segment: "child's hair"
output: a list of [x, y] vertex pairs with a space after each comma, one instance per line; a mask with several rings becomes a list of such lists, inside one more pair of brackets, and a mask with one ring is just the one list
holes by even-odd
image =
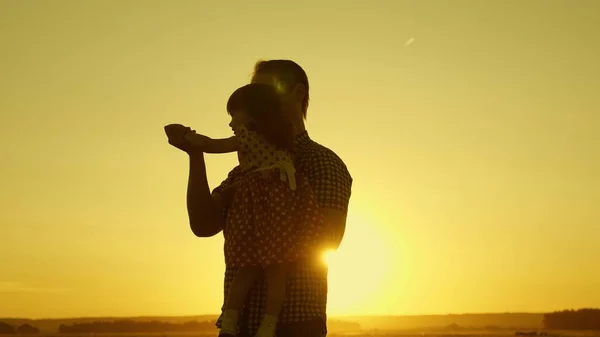
[[291, 152], [293, 151], [294, 135], [293, 125], [290, 119], [284, 113], [282, 107], [280, 98], [274, 87], [268, 84], [256, 83], [252, 83], [239, 88], [233, 92], [227, 103], [227, 111], [230, 116], [237, 111], [244, 111], [254, 121], [253, 125], [246, 125], [246, 127], [259, 133], [269, 142], [277, 147]]

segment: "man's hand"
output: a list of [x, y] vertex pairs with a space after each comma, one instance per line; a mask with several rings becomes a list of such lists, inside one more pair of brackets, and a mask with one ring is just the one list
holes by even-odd
[[168, 142], [173, 146], [185, 152], [189, 153], [195, 149], [195, 146], [185, 138], [186, 134], [195, 131], [190, 128], [179, 124], [169, 124], [164, 127], [165, 132], [168, 138]]

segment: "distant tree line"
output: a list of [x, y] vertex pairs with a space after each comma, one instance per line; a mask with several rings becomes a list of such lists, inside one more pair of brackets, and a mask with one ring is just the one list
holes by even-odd
[[600, 309], [581, 309], [577, 310], [567, 310], [554, 312], [545, 314], [543, 321], [545, 329], [562, 330], [600, 330]]
[[360, 331], [361, 327], [359, 323], [354, 322], [350, 322], [339, 320], [328, 320], [327, 324], [328, 330], [338, 332], [351, 332]]
[[214, 322], [208, 321], [201, 322], [193, 321], [182, 323], [171, 323], [156, 321], [115, 320], [117, 321], [103, 321], [76, 323], [69, 325], [60, 324], [57, 332], [66, 334], [77, 333], [140, 333], [163, 332], [194, 332], [212, 330], [216, 329]]
[[37, 334], [39, 333], [39, 329], [28, 324], [23, 324], [17, 327], [15, 327], [11, 325], [4, 322], [0, 322], [0, 334], [27, 334], [25, 335]]

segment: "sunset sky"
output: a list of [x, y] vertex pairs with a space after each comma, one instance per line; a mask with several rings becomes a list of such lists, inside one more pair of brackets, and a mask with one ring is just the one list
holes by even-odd
[[[186, 155], [168, 145], [162, 127], [169, 123], [188, 124], [207, 136], [230, 136], [225, 102], [234, 89], [249, 82], [254, 63], [259, 59], [290, 58], [302, 65], [310, 78], [311, 96], [307, 127], [312, 138], [336, 151], [347, 164], [354, 179], [346, 239], [330, 261], [329, 315], [428, 314], [524, 311], [534, 312], [600, 305], [600, 41], [600, 1], [474, 1], [234, 1], [0, 0], [0, 316], [40, 317], [217, 314], [221, 306], [224, 265], [221, 236], [199, 240], [189, 230], [185, 202], [188, 163]], [[214, 188], [237, 161], [234, 154], [207, 156], [209, 180]]]

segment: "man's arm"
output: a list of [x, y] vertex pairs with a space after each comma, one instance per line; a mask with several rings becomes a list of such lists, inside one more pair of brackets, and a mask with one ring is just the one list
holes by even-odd
[[330, 208], [322, 208], [323, 215], [324, 221], [326, 227], [326, 231], [330, 236], [330, 238], [327, 249], [337, 250], [340, 245], [345, 233], [347, 217], [347, 212], [342, 211], [338, 209]]
[[[192, 232], [199, 237], [210, 237], [215, 235], [222, 231], [224, 227], [223, 219], [221, 213], [226, 202], [231, 198], [232, 192], [211, 194], [208, 184], [203, 149], [186, 139], [186, 135], [193, 135], [198, 136], [191, 128], [178, 124], [169, 124], [164, 128], [169, 140], [169, 144], [185, 152], [189, 155], [190, 164], [187, 194], [187, 205], [189, 221]], [[237, 146], [237, 141], [227, 139], [223, 142], [219, 142], [219, 146], [224, 145], [220, 150], [226, 150]], [[216, 189], [223, 190], [230, 177]], [[236, 171], [235, 169], [230, 174], [231, 177]]]
[[344, 163], [331, 151], [326, 149], [316, 154], [308, 164], [309, 175], [312, 177], [311, 184], [316, 194], [323, 216], [328, 249], [338, 250], [345, 233], [347, 215], [353, 180]]
[[190, 226], [193, 233], [198, 237], [211, 237], [221, 232], [224, 226], [220, 208], [218, 203], [214, 200], [208, 185], [205, 163], [203, 153], [199, 152], [190, 152], [190, 165], [187, 194], [187, 207]]

